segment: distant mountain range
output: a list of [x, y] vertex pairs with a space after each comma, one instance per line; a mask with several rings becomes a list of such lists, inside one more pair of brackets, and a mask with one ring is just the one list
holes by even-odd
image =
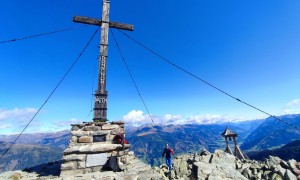
[[[39, 145], [23, 144], [15, 144], [9, 151], [0, 161], [0, 173], [5, 171], [22, 169], [31, 167], [37, 165], [62, 159], [62, 154], [64, 150], [64, 149], [60, 148], [56, 148], [52, 147]], [[10, 144], [1, 143], [0, 149], [0, 153], [1, 155], [5, 152], [9, 145]]]
[[[166, 142], [172, 147], [177, 155], [181, 154], [198, 152], [202, 149], [206, 149], [212, 152], [216, 149], [225, 149], [225, 142], [220, 134], [228, 127], [233, 131], [238, 134], [237, 142], [241, 145], [241, 149], [246, 151], [249, 156], [257, 159], [262, 156], [257, 151], [269, 149], [281, 148], [291, 150], [286, 152], [293, 152], [296, 156], [299, 151], [299, 147], [282, 147], [289, 142], [300, 139], [300, 132], [293, 128], [282, 123], [276, 121], [271, 118], [264, 120], [256, 120], [222, 124], [200, 125], [191, 124], [181, 125], [150, 126], [136, 127], [132, 127], [126, 126], [126, 137], [132, 146], [131, 150], [135, 152], [136, 156], [152, 165], [159, 165], [161, 162], [161, 155]], [[58, 160], [62, 158], [63, 151], [68, 146], [69, 142], [70, 130], [53, 133], [24, 134], [4, 157], [0, 161], [0, 172], [11, 170], [22, 169], [40, 164]], [[0, 155], [5, 151], [8, 146], [16, 137], [16, 135], [0, 135]], [[280, 118], [299, 127], [300, 125], [300, 115], [290, 115], [286, 116], [281, 116]], [[269, 152], [279, 156], [281, 159], [286, 159], [282, 156], [284, 153], [279, 153], [275, 150]]]
[[[244, 142], [241, 146], [241, 149], [249, 151], [256, 151], [261, 150], [278, 148], [292, 141], [300, 139], [300, 130], [295, 129], [295, 128], [277, 120], [271, 117], [269, 117], [258, 127], [248, 135]], [[289, 115], [281, 116], [280, 119], [293, 125], [300, 127], [300, 116], [299, 114], [297, 115]]]
[[[50, 133], [40, 133], [24, 134], [21, 136], [20, 137], [16, 143], [17, 144], [25, 144], [40, 145], [47, 146], [55, 148], [60, 148], [65, 149], [68, 145], [69, 141], [70, 131], [68, 130], [64, 130], [66, 131], [62, 131]], [[1, 141], [4, 143], [9, 144], [13, 142], [17, 136], [18, 135], [0, 135], [0, 143]]]
[[298, 161], [299, 163], [300, 159], [300, 140], [296, 140], [289, 143], [280, 148], [278, 148], [271, 150], [264, 150], [256, 152], [249, 152], [248, 155], [250, 159], [261, 160], [261, 161], [268, 157], [269, 155], [276, 156], [277, 156], [284, 160], [294, 159]]
[[[0, 161], [0, 173], [5, 171], [29, 168], [37, 165], [62, 159], [63, 152], [68, 145], [70, 133], [70, 131], [60, 131], [62, 132], [48, 133], [42, 133], [26, 134], [22, 135], [18, 141], [12, 147], [3, 157]], [[0, 154], [1, 156], [15, 139], [17, 135], [0, 135]]]
[[[200, 150], [205, 149], [212, 152], [216, 149], [225, 149], [225, 141], [220, 134], [224, 131], [227, 126], [239, 135], [238, 138], [238, 142], [242, 142], [246, 137], [250, 133], [251, 129], [245, 128], [247, 126], [242, 126], [240, 122], [238, 125], [232, 123], [225, 125], [226, 124], [216, 125], [217, 124], [209, 125], [198, 125], [192, 124], [188, 125], [178, 125], [156, 126], [148, 126], [140, 128], [132, 129], [127, 132], [126, 136], [131, 144], [132, 145], [132, 149], [138, 157], [146, 162], [148, 162], [152, 165], [159, 165], [161, 161], [161, 157], [163, 149], [167, 143], [172, 147], [176, 154], [180, 154], [200, 152]], [[257, 121], [252, 123], [258, 123]]]

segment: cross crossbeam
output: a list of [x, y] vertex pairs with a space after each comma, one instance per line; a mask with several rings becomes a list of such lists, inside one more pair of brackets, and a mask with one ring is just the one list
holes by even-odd
[[[75, 22], [87, 24], [101, 26], [102, 24], [102, 20], [94, 18], [91, 18], [83, 16], [74, 16], [73, 18], [73, 22]], [[125, 30], [134, 31], [134, 26], [130, 24], [127, 24], [115, 22], [109, 22], [109, 27], [112, 28], [121, 29]]]

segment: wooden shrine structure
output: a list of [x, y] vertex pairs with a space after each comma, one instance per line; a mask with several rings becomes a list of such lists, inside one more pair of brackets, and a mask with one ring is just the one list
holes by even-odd
[[[237, 144], [236, 139], [236, 138], [238, 135], [230, 130], [227, 126], [226, 128], [222, 134], [220, 135], [223, 136], [225, 138], [226, 144], [225, 152], [226, 152], [235, 156], [240, 159], [249, 159], [246, 154], [243, 153]], [[234, 154], [232, 151], [229, 145], [228, 139], [230, 141], [232, 141], [233, 139], [234, 145]]]

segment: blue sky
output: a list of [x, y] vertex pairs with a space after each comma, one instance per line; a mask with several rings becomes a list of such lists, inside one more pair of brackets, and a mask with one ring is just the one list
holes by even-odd
[[[126, 1], [111, 1], [111, 13], [110, 20], [134, 24], [135, 31], [128, 34], [173, 62], [229, 93], [272, 114], [298, 113], [300, 109], [299, 80], [300, 50], [300, 1], [259, 0], [243, 1], [192, 0], [187, 2], [177, 1], [146, 1], [128, 0]], [[57, 34], [4, 44], [0, 44], [0, 130], [1, 134], [19, 132], [37, 110], [78, 55], [97, 27], [89, 26], [82, 28]], [[192, 77], [165, 63], [155, 56], [135, 44], [117, 31], [114, 31], [125, 58], [151, 114], [157, 123], [209, 123], [260, 118], [264, 115], [223, 95]], [[0, 6], [1, 17], [0, 41], [81, 25], [72, 22], [73, 15], [80, 15], [101, 18], [101, 1], [92, 0], [86, 1], [75, 0], [71, 1], [61, 0], [30, 1], [12, 0], [4, 0]], [[80, 60], [35, 120], [27, 131], [52, 131], [70, 128], [69, 123], [91, 121], [92, 115], [88, 116], [91, 108], [91, 95], [96, 87], [97, 62], [99, 38], [99, 33]], [[109, 120], [122, 120], [132, 124], [142, 124], [150, 121], [127, 72], [111, 36], [109, 37], [108, 82], [107, 88], [109, 92], [108, 116]]]

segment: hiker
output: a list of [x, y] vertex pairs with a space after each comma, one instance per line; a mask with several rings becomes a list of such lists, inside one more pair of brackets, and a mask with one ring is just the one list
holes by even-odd
[[171, 152], [173, 156], [174, 155], [174, 151], [169, 147], [168, 148], [168, 144], [166, 144], [166, 145], [163, 152], [162, 156], [163, 158], [165, 154], [166, 156], [166, 163], [169, 168], [169, 171], [173, 170], [172, 169], [172, 159]]

